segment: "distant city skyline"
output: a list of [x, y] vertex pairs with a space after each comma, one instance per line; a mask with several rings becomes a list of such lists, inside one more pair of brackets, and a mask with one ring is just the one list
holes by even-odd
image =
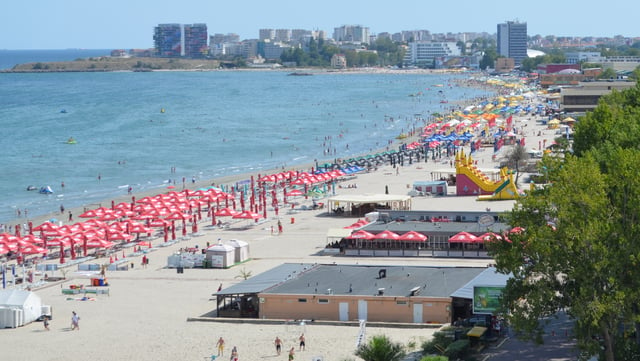
[[237, 33], [241, 39], [257, 39], [262, 28], [322, 30], [331, 38], [334, 28], [344, 25], [361, 25], [370, 29], [370, 35], [384, 32], [395, 33], [407, 30], [428, 30], [433, 33], [454, 33], [467, 32], [495, 34], [497, 24], [515, 20], [528, 23], [528, 36], [536, 35], [613, 37], [619, 35], [626, 37], [640, 37], [640, 31], [635, 25], [635, 16], [640, 8], [638, 3], [619, 0], [610, 1], [598, 9], [590, 5], [548, 0], [517, 4], [512, 1], [498, 0], [484, 3], [468, 0], [454, 2], [429, 2], [422, 0], [412, 0], [396, 3], [378, 1], [352, 2], [329, 0], [318, 2], [317, 6], [290, 0], [229, 2], [205, 0], [110, 1], [107, 6], [80, 0], [69, 0], [54, 2], [43, 0], [34, 0], [29, 2], [8, 1], [0, 15], [0, 49], [64, 49], [69, 48], [110, 49], [153, 48], [153, 27], [165, 23], [206, 23], [209, 33]]

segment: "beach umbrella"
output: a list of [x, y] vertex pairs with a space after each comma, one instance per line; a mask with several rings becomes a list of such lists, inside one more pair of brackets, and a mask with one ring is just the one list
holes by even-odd
[[238, 213], [235, 211], [227, 207], [228, 208], [225, 208], [219, 209], [214, 212], [214, 215], [219, 217], [232, 216], [236, 215]]
[[375, 239], [395, 240], [397, 240], [399, 239], [399, 235], [394, 232], [387, 230], [384, 231], [379, 233], [375, 235]]
[[479, 241], [479, 238], [467, 232], [460, 232], [455, 235], [449, 238], [448, 242], [451, 243], [474, 243]]
[[412, 241], [423, 242], [427, 240], [427, 236], [423, 234], [413, 231], [409, 231], [399, 236], [398, 240], [405, 241]]
[[491, 232], [487, 232], [478, 237], [482, 243], [487, 242], [495, 241], [498, 240], [502, 240], [503, 238], [499, 235], [495, 233]]
[[244, 211], [233, 216], [232, 218], [237, 219], [251, 219], [256, 220], [260, 218], [261, 218], [260, 214], [255, 213], [250, 211]]
[[20, 247], [20, 253], [27, 255], [38, 254], [45, 254], [49, 251], [47, 249], [33, 244], [24, 247]]
[[87, 248], [109, 248], [114, 247], [115, 243], [101, 239], [99, 239], [93, 238], [95, 239], [90, 239], [86, 241], [84, 246]]
[[8, 253], [11, 252], [11, 251], [8, 246], [3, 243], [0, 243], [0, 255], [3, 255]]
[[355, 232], [354, 232], [350, 235], [344, 238], [349, 239], [358, 239], [371, 240], [376, 238], [376, 235], [373, 234], [369, 232], [363, 230], [359, 230]]

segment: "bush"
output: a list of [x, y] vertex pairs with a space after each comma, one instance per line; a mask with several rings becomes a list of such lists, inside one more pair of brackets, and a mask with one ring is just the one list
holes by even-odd
[[453, 336], [454, 328], [450, 327], [442, 328], [442, 331], [435, 332], [431, 340], [427, 341], [422, 344], [422, 350], [423, 354], [442, 354], [443, 352], [454, 340]]
[[419, 361], [448, 361], [449, 359], [445, 356], [425, 356]]
[[458, 340], [448, 345], [444, 353], [449, 359], [464, 359], [470, 352], [470, 343], [468, 339], [464, 339], [462, 340]]

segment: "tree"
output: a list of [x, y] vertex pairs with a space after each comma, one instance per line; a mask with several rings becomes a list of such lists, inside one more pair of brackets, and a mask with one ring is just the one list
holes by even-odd
[[554, 315], [562, 308], [575, 320], [574, 329], [578, 346], [589, 355], [602, 353], [606, 360], [622, 359], [629, 360], [640, 353], [640, 279], [636, 271], [640, 265], [640, 204], [640, 183], [637, 167], [640, 162], [640, 101], [638, 97], [640, 89], [638, 87], [602, 97], [597, 108], [580, 119], [576, 126], [573, 145], [575, 156], [566, 154], [564, 159], [544, 157], [539, 169], [550, 185], [532, 191], [525, 197], [519, 199], [507, 218], [511, 226], [524, 228], [523, 232], [509, 235], [509, 241], [497, 240], [488, 244], [499, 271], [512, 274], [503, 295], [503, 304], [513, 327], [525, 337], [541, 340], [542, 328], [541, 319]]
[[406, 354], [401, 344], [392, 342], [387, 336], [383, 335], [374, 336], [368, 343], [361, 345], [355, 353], [355, 355], [366, 361], [400, 361]]
[[241, 278], [244, 280], [246, 280], [252, 276], [252, 271], [248, 271], [243, 267], [239, 274], [234, 277], [237, 278]]
[[495, 62], [495, 58], [496, 60], [498, 56], [495, 48], [488, 48], [490, 49], [486, 49], [484, 54], [481, 60], [479, 65], [481, 69], [494, 68]]
[[525, 147], [519, 144], [516, 144], [506, 153], [505, 158], [508, 167], [514, 169], [516, 173], [515, 183], [517, 186], [520, 173], [520, 165], [526, 162], [529, 157]]
[[597, 77], [600, 79], [615, 79], [617, 76], [617, 74], [615, 70], [611, 68], [606, 68], [608, 69], [604, 69], [600, 75]]

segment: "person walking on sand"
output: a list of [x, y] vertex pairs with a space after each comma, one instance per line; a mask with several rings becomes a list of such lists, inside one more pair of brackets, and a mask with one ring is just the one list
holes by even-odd
[[71, 330], [79, 330], [79, 322], [80, 318], [75, 311], [72, 311], [71, 328]]
[[282, 342], [280, 338], [278, 337], [276, 337], [275, 341], [274, 341], [276, 349], [277, 355], [279, 355], [281, 354]]
[[230, 361], [238, 361], [238, 353], [237, 348], [238, 347], [234, 346], [231, 352]]
[[291, 347], [291, 348], [288, 355], [288, 359], [289, 361], [293, 361], [295, 356], [295, 347]]
[[305, 337], [303, 332], [299, 338], [299, 350], [304, 352], [306, 344], [305, 343]]
[[220, 337], [216, 344], [218, 351], [218, 356], [223, 356], [224, 352], [224, 348], [225, 342], [223, 338], [221, 337]]
[[277, 225], [278, 229], [278, 233], [280, 234], [283, 233], [283, 228], [282, 224], [280, 220], [278, 220]]
[[43, 323], [45, 330], [48, 331], [50, 330], [49, 325], [49, 318], [48, 316], [44, 316]]

